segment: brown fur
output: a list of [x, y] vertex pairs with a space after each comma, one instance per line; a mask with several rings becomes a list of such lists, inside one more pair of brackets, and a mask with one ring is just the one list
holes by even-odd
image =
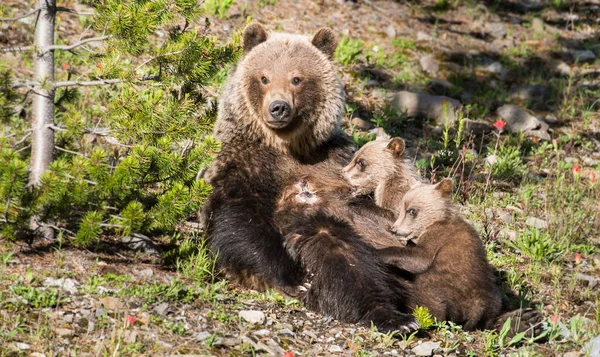
[[351, 162], [343, 170], [345, 179], [354, 187], [356, 195], [365, 195], [374, 194], [375, 203], [381, 207], [392, 211], [398, 216], [397, 210], [403, 196], [410, 188], [411, 183], [420, 180], [413, 165], [404, 158], [405, 142], [400, 138], [390, 139], [386, 136], [378, 136], [377, 140], [365, 144], [355, 155]]

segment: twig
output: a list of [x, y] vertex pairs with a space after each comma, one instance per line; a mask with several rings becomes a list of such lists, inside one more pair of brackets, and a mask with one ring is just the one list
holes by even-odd
[[90, 86], [103, 85], [119, 83], [124, 82], [124, 80], [122, 79], [105, 79], [107, 80], [87, 81], [68, 81], [56, 82], [54, 85], [55, 88], [61, 87], [74, 86]]
[[36, 8], [27, 13], [11, 18], [0, 18], [0, 22], [12, 22], [17, 21], [23, 18], [25, 18], [34, 14], [40, 11], [40, 7]]
[[78, 152], [62, 148], [63, 147], [55, 146], [55, 149], [68, 153], [75, 155], [86, 157], [87, 156]]
[[13, 144], [13, 147], [15, 147], [21, 144], [31, 135], [31, 131], [30, 131], [25, 135], [23, 135], [25, 136]]
[[29, 51], [34, 49], [34, 46], [19, 46], [17, 47], [12, 47], [4, 48], [0, 49], [0, 52], [20, 52]]
[[64, 12], [69, 13], [80, 15], [93, 15], [96, 13], [92, 12], [87, 12], [79, 11], [69, 8], [58, 6], [56, 7], [56, 11]]
[[69, 45], [55, 45], [46, 47], [44, 53], [49, 51], [56, 50], [71, 50], [75, 48], [83, 45], [89, 42], [94, 42], [103, 41], [113, 36], [109, 35], [106, 35], [108, 36], [103, 36], [90, 38], [76, 42], [76, 43]]
[[135, 68], [134, 72], [135, 72], [145, 65], [159, 58], [164, 57], [171, 55], [179, 54], [183, 52], [183, 50], [178, 50], [180, 51], [175, 51], [159, 55], [158, 55], [147, 60]]

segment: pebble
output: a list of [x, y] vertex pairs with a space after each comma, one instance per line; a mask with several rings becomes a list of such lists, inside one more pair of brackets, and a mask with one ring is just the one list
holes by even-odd
[[196, 335], [196, 341], [203, 341], [211, 337], [212, 336], [211, 333], [210, 333], [206, 331], [202, 331]]
[[548, 124], [553, 125], [558, 123], [558, 121], [557, 117], [551, 114], [548, 114], [544, 119]]
[[534, 227], [540, 229], [545, 229], [549, 226], [548, 225], [547, 221], [534, 217], [528, 217], [526, 220], [526, 225]]
[[99, 300], [102, 304], [107, 310], [118, 310], [123, 309], [124, 305], [120, 300], [114, 297], [108, 296], [106, 297], [100, 298]]
[[423, 70], [427, 73], [432, 76], [437, 76], [437, 75], [439, 71], [439, 62], [435, 59], [433, 54], [430, 54], [423, 57], [419, 60], [419, 62]]
[[70, 329], [62, 328], [57, 328], [54, 330], [57, 335], [64, 337], [73, 336], [74, 334], [74, 330]]
[[513, 215], [510, 213], [506, 213], [499, 216], [499, 219], [508, 224], [512, 223], [513, 221]]
[[418, 42], [428, 42], [432, 41], [433, 37], [428, 34], [421, 31], [419, 31], [416, 36], [417, 43]]
[[317, 336], [313, 331], [309, 330], [305, 330], [304, 329], [303, 334], [309, 337], [314, 340], [317, 340], [318, 337]]
[[[254, 335], [259, 336], [266, 336], [270, 334], [271, 332], [270, 330], [266, 329], [261, 329], [254, 332], [253, 333]], [[281, 330], [279, 333], [281, 334]]]
[[596, 277], [580, 273], [578, 273], [577, 272], [576, 277], [578, 280], [587, 282], [587, 286], [592, 289], [596, 287], [598, 285], [599, 281], [600, 280]]
[[265, 319], [265, 315], [264, 312], [256, 310], [243, 310], [239, 312], [239, 317], [249, 323], [254, 324], [260, 324], [264, 323]]
[[587, 354], [591, 357], [600, 357], [600, 336], [598, 336], [586, 343], [582, 350], [583, 352]]
[[328, 350], [329, 350], [329, 352], [333, 353], [337, 353], [342, 352], [342, 348], [340, 346], [336, 345], [331, 345], [333, 346], [330, 346]]
[[213, 346], [218, 347], [234, 347], [240, 344], [240, 342], [241, 342], [239, 338], [231, 337], [219, 337], [217, 338], [216, 338], [213, 344]]
[[496, 74], [502, 77], [506, 75], [507, 73], [508, 72], [500, 62], [494, 62], [489, 65], [485, 67], [480, 68], [481, 71], [488, 73]]
[[32, 347], [29, 344], [20, 342], [16, 342], [15, 345], [16, 348], [20, 350], [28, 350]]
[[97, 308], [99, 309], [96, 309], [95, 313], [95, 317], [101, 317], [106, 315], [106, 310], [101, 308]]
[[278, 331], [279, 336], [280, 335], [287, 335], [294, 336], [296, 335], [292, 330], [285, 328]]
[[159, 315], [163, 317], [167, 316], [171, 311], [170, 312], [170, 307], [168, 303], [164, 302], [154, 307], [153, 310]]
[[495, 155], [490, 155], [486, 157], [485, 160], [488, 165], [493, 165], [495, 164], [497, 160], [497, 156]]
[[438, 342], [424, 342], [413, 348], [412, 351], [415, 355], [420, 356], [432, 356], [434, 351], [440, 347], [440, 343]]
[[153, 270], [149, 268], [148, 269], [140, 270], [138, 274], [143, 277], [148, 277], [148, 278], [153, 276]]
[[556, 73], [566, 76], [569, 76], [571, 72], [571, 67], [567, 64], [566, 63], [561, 61], [562, 62], [557, 63], [554, 69]]
[[543, 20], [539, 18], [533, 18], [531, 21], [531, 27], [535, 34], [544, 34], [545, 32], [545, 25]]
[[77, 287], [76, 287], [78, 283], [75, 280], [62, 278], [58, 279], [50, 278], [45, 278], [42, 284], [45, 286], [54, 287], [58, 287], [65, 291], [70, 293], [72, 294], [76, 294], [77, 292]]
[[389, 38], [395, 38], [397, 34], [395, 27], [392, 25], [390, 25], [385, 28], [385, 32]]
[[588, 50], [575, 50], [571, 52], [574, 58], [577, 63], [582, 63], [591, 62], [595, 60], [596, 56], [592, 51]]
[[453, 122], [456, 118], [455, 112], [462, 108], [462, 104], [457, 100], [444, 96], [437, 96], [421, 93], [416, 93], [405, 91], [400, 91], [391, 95], [390, 108], [400, 112], [406, 112], [408, 117], [422, 117], [435, 119], [438, 124], [444, 124], [449, 121]]
[[505, 25], [501, 23], [485, 23], [484, 28], [485, 32], [492, 36], [496, 38], [501, 38], [505, 36], [507, 32], [506, 29]]
[[351, 124], [360, 129], [364, 130], [368, 130], [372, 128], [373, 127], [373, 123], [370, 122], [358, 117], [352, 118], [351, 123]]
[[540, 125], [540, 121], [535, 117], [531, 115], [523, 109], [516, 105], [509, 104], [501, 106], [497, 109], [496, 114], [507, 123], [508, 130], [511, 132], [524, 132], [538, 128]]

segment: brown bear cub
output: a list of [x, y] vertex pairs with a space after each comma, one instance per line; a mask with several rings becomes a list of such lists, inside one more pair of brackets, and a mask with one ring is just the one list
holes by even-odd
[[396, 216], [400, 213], [397, 209], [403, 196], [410, 188], [410, 182], [420, 180], [413, 165], [404, 158], [405, 142], [400, 137], [390, 138], [386, 135], [378, 135], [377, 139], [366, 144], [357, 152], [352, 160], [343, 170], [344, 177], [353, 187], [356, 195], [374, 195], [375, 203], [379, 206], [394, 212]]

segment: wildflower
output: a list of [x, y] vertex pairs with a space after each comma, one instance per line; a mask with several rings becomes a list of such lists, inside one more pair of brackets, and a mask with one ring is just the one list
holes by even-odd
[[286, 352], [285, 352], [283, 356], [284, 357], [293, 357], [295, 356], [293, 352], [288, 352], [290, 351]]
[[136, 321], [136, 317], [131, 315], [128, 315], [126, 318], [125, 323], [126, 321], [126, 325], [130, 326], [134, 324]]
[[65, 71], [69, 70], [69, 64], [65, 63], [62, 65], [62, 66]]
[[580, 253], [576, 253], [575, 256], [575, 260], [576, 264], [580, 264], [582, 261], [582, 254]]
[[500, 119], [501, 120], [497, 120], [493, 125], [499, 132], [502, 132], [506, 124], [506, 122], [504, 120]]
[[550, 318], [553, 324], [557, 324], [558, 320], [559, 320], [559, 316], [557, 315], [551, 315]]
[[573, 173], [580, 173], [581, 169], [579, 165], [575, 164], [572, 169]]

